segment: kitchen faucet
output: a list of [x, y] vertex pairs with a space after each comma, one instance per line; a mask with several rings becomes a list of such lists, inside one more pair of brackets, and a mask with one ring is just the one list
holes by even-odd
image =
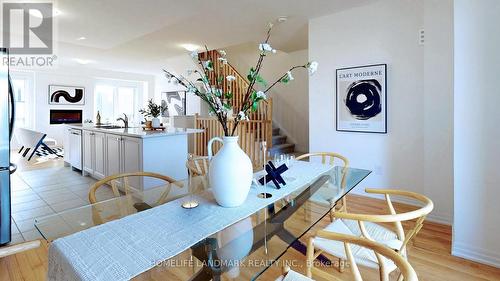
[[123, 112], [124, 118], [117, 118], [117, 121], [123, 121], [124, 123], [124, 127], [127, 128], [128, 128], [128, 118], [126, 114], [124, 113]]

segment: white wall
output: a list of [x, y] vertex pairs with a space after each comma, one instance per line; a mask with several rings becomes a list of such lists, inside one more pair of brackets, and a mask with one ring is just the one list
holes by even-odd
[[[280, 128], [283, 134], [289, 138], [289, 142], [296, 145], [295, 150], [301, 152], [308, 152], [309, 148], [309, 134], [308, 129], [309, 111], [308, 84], [309, 78], [306, 69], [297, 69], [293, 75], [295, 79], [288, 84], [284, 85], [280, 83], [275, 86], [268, 94], [273, 100], [273, 120]], [[274, 82], [292, 66], [306, 64], [308, 60], [308, 50], [300, 50], [288, 53], [279, 51], [275, 54], [269, 54], [265, 59], [260, 75], [270, 83]], [[247, 76], [250, 67], [254, 66], [257, 61], [259, 54], [257, 42], [245, 44], [226, 48], [229, 63], [243, 76]], [[286, 28], [285, 24], [282, 28]]]
[[[51, 138], [56, 139], [60, 145], [63, 140], [63, 134], [62, 125], [49, 125], [49, 115], [50, 109], [83, 109], [83, 120], [87, 119], [91, 119], [95, 122], [94, 101], [94, 90], [96, 83], [100, 79], [114, 79], [148, 82], [147, 93], [143, 93], [145, 98], [154, 96], [154, 77], [151, 75], [146, 75], [131, 73], [126, 73], [85, 68], [76, 68], [60, 67], [50, 70], [39, 70], [32, 72], [34, 97], [33, 103], [34, 107], [34, 113], [33, 128], [38, 131], [45, 133]], [[49, 85], [63, 85], [80, 86], [85, 87], [85, 106], [52, 105], [48, 105], [48, 89]]]
[[[451, 0], [446, 0], [438, 5], [443, 15], [431, 14], [424, 17], [424, 11], [430, 10], [436, 1], [414, 1], [386, 0], [311, 20], [309, 24], [309, 59], [319, 61], [319, 70], [309, 81], [309, 133], [310, 151], [334, 151], [342, 154], [349, 158], [352, 166], [374, 171], [355, 191], [362, 193], [365, 187], [383, 187], [405, 189], [429, 195], [439, 207], [430, 215], [431, 219], [451, 224], [452, 202], [452, 183], [451, 169], [445, 168], [436, 170], [424, 168], [431, 162], [433, 167], [444, 165], [451, 166], [450, 129], [452, 114], [450, 106], [444, 105], [441, 112], [434, 114], [440, 104], [433, 105], [432, 98], [438, 90], [436, 102], [452, 103], [448, 99], [452, 96], [451, 65], [440, 65], [449, 62], [450, 58], [443, 53], [450, 50], [450, 38], [448, 34], [452, 24], [450, 20]], [[375, 134], [336, 132], [335, 127], [335, 72], [336, 68], [373, 64], [385, 62], [388, 66], [388, 135]], [[430, 31], [432, 40], [424, 47], [418, 44], [418, 30], [424, 26], [428, 29], [438, 28]], [[425, 80], [434, 76], [442, 78], [442, 84], [435, 88], [436, 79]], [[438, 32], [445, 32], [442, 39], [436, 40]], [[445, 56], [433, 62], [438, 52]], [[432, 153], [425, 153], [427, 147], [433, 147]], [[430, 105], [431, 109], [427, 114], [425, 107]], [[434, 121], [438, 122], [433, 126], [426, 126]]]
[[424, 191], [435, 203], [435, 208], [432, 217], [439, 221], [451, 223], [453, 216], [453, 0], [425, 0], [424, 5], [425, 44], [424, 51], [424, 105], [423, 109], [424, 131], [424, 165]]
[[500, 95], [498, 84], [500, 69], [500, 2], [496, 0], [455, 0], [455, 107], [454, 111], [455, 125], [454, 137], [455, 179], [455, 196], [453, 254], [500, 267], [500, 244], [499, 240], [500, 226], [500, 185], [498, 158], [500, 154], [499, 141], [500, 137], [499, 114]]

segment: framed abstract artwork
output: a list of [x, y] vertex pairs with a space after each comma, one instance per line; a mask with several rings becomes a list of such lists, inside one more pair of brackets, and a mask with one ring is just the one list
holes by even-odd
[[54, 105], [85, 105], [85, 87], [65, 86], [53, 85], [49, 85], [49, 104]]
[[168, 110], [165, 111], [162, 115], [162, 117], [180, 116], [185, 115], [186, 115], [186, 92], [184, 91], [180, 91], [178, 92], [162, 92], [161, 95], [161, 104], [164, 106], [168, 106]]
[[336, 130], [350, 132], [379, 133], [383, 134], [387, 133], [387, 64], [371, 65], [336, 69]]

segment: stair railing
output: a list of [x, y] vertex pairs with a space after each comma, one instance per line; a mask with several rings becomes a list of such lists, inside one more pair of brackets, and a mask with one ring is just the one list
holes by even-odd
[[[221, 57], [217, 50], [213, 50], [207, 52], [199, 53], [201, 60], [209, 60], [213, 62], [214, 71], [209, 71], [209, 80], [211, 84], [216, 84], [217, 75], [221, 75], [224, 77], [231, 75], [237, 79], [232, 83], [231, 91], [233, 94], [232, 103], [234, 110], [240, 108], [244, 101], [245, 95], [249, 86], [248, 80], [235, 69], [229, 62], [223, 63], [218, 59]], [[256, 112], [252, 112], [249, 117], [252, 120], [272, 120], [272, 99], [270, 98], [259, 103], [259, 106]], [[225, 78], [222, 83], [222, 88], [223, 92], [229, 91], [229, 86], [228, 82]]]
[[[260, 146], [261, 142], [265, 140], [269, 147], [272, 145], [272, 120], [249, 120], [239, 122], [238, 128], [236, 129], [236, 133], [239, 137], [239, 143], [241, 148], [250, 158], [255, 168], [256, 167], [262, 167], [264, 161]], [[207, 147], [208, 141], [214, 137], [219, 137], [224, 135], [224, 133], [221, 125], [215, 117], [201, 117], [197, 114], [195, 117], [195, 127], [204, 130], [204, 132], [195, 134], [195, 146], [194, 150], [196, 155], [204, 156], [208, 155]], [[221, 147], [223, 145], [219, 142], [214, 142], [212, 150], [215, 154]], [[230, 120], [228, 125], [231, 130], [234, 125], [234, 120]]]

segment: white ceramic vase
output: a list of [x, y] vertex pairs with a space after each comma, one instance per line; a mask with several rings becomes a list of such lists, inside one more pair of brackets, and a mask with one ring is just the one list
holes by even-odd
[[[212, 139], [208, 143], [208, 156], [210, 161], [209, 172], [209, 181], [215, 198], [218, 204], [223, 207], [237, 207], [243, 204], [246, 199], [249, 192], [253, 176], [253, 170], [251, 160], [241, 148], [238, 143], [238, 136], [233, 137], [223, 137], [223, 139], [217, 137]], [[223, 143], [222, 147], [214, 157], [212, 154], [212, 145], [215, 140]]]
[[161, 125], [159, 118], [156, 117], [152, 119], [152, 126], [153, 128], [157, 128], [161, 126], [160, 123]]

